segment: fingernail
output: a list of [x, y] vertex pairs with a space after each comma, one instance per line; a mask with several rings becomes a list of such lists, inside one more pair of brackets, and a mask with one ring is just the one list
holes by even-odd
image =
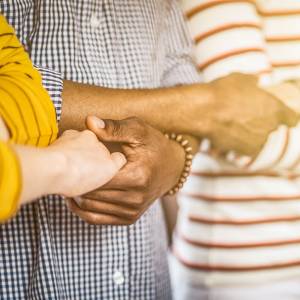
[[105, 127], [105, 122], [101, 119], [97, 117], [94, 116], [93, 118], [97, 127], [100, 129], [104, 129]]

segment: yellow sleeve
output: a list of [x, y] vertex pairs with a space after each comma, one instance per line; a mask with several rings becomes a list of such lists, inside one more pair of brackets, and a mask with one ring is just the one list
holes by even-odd
[[15, 35], [13, 28], [5, 20], [4, 16], [0, 15], [0, 114], [10, 131], [12, 141], [21, 144], [28, 144], [38, 146], [46, 146], [56, 139], [58, 130], [56, 122], [55, 110], [47, 91], [43, 88], [41, 76], [37, 70], [33, 66], [28, 55]]
[[14, 151], [10, 148], [9, 143], [1, 142], [0, 140], [0, 204], [0, 223], [12, 217], [15, 213], [18, 207], [18, 200], [20, 195], [21, 187], [21, 172], [18, 160]]
[[[33, 66], [28, 55], [19, 41], [16, 36], [13, 29], [2, 15], [0, 15], [0, 116], [4, 121], [10, 133], [11, 138], [10, 142], [39, 146], [46, 146], [56, 139], [58, 131], [55, 110], [47, 91], [43, 88], [41, 75]], [[21, 172], [17, 158], [13, 151], [7, 143], [0, 141], [0, 222], [8, 219], [13, 216], [18, 206], [18, 200], [20, 196], [21, 184]]]

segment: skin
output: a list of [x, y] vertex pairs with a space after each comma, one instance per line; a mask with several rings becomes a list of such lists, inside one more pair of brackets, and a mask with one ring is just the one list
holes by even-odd
[[177, 143], [169, 140], [159, 131], [155, 129], [138, 119], [134, 118], [131, 118], [119, 121], [105, 120], [105, 129], [97, 128], [91, 120], [88, 121], [88, 126], [97, 136], [101, 140], [105, 142], [120, 143], [123, 152], [127, 159], [127, 163], [121, 171], [108, 183], [102, 188], [89, 193], [83, 198], [68, 201], [69, 206], [72, 211], [91, 224], [103, 224], [126, 225], [131, 224], [140, 217], [159, 195], [162, 195], [172, 188], [175, 182], [177, 182], [184, 167], [184, 157], [185, 153]]
[[[267, 136], [281, 124], [294, 126], [300, 117], [275, 97], [258, 87], [255, 76], [234, 74], [207, 84], [198, 84], [168, 88], [148, 90], [133, 90], [111, 89], [65, 81], [64, 85], [62, 117], [59, 128], [62, 132], [69, 128], [83, 129], [86, 115], [93, 114], [104, 119], [123, 120], [120, 122], [109, 120], [105, 121], [106, 126], [105, 130], [98, 130], [88, 122], [88, 128], [94, 131], [99, 139], [108, 142], [113, 142], [119, 146], [127, 157], [129, 163], [109, 183], [93, 192], [75, 201], [67, 201], [70, 209], [86, 221], [93, 224], [117, 225], [134, 223], [154, 200], [162, 195], [177, 183], [183, 169], [184, 155], [182, 147], [172, 141], [166, 140], [159, 131], [182, 133], [195, 137], [189, 137], [190, 142], [194, 144], [194, 150], [198, 150], [196, 139], [209, 138], [214, 148], [221, 153], [233, 150], [239, 153], [254, 156], [259, 152], [266, 140]], [[124, 120], [134, 115], [140, 119]]]
[[[19, 202], [22, 205], [30, 202], [34, 199], [47, 194], [61, 194], [68, 197], [72, 197], [80, 195], [95, 189], [109, 181], [125, 164], [126, 160], [123, 154], [116, 152], [111, 154], [105, 146], [101, 143], [93, 132], [89, 130], [85, 130], [81, 132], [73, 130], [68, 130], [57, 140], [50, 146], [43, 148], [19, 145], [12, 145], [19, 159], [22, 175], [22, 189]], [[6, 141], [9, 137], [9, 133], [0, 117], [0, 139]]]

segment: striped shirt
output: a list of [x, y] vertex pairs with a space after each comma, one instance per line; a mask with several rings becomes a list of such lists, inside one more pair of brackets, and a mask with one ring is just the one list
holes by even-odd
[[[198, 153], [193, 164], [192, 174], [179, 197], [180, 207], [174, 245], [174, 272], [192, 284], [210, 286], [257, 283], [300, 276], [300, 172], [300, 125], [290, 130], [283, 126], [271, 134], [264, 148], [255, 160], [243, 165], [242, 169], [235, 168], [227, 163], [217, 160], [202, 152]], [[300, 2], [296, 0], [281, 1], [275, 0], [261, 0], [255, 1], [247, 0], [186, 0], [181, 2], [187, 18], [191, 34], [195, 42], [195, 51], [198, 67], [207, 82], [234, 72], [258, 74], [265, 84], [275, 84], [287, 80], [300, 78]], [[292, 100], [299, 103], [299, 90], [297, 98]]]

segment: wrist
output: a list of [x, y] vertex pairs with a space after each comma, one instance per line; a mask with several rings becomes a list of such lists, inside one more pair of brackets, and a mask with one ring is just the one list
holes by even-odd
[[64, 165], [64, 161], [61, 154], [46, 148], [40, 148], [17, 145], [13, 145], [19, 159], [21, 169], [22, 183], [22, 189], [20, 199], [20, 204], [25, 204], [35, 199], [44, 195], [57, 193], [59, 186], [63, 181]]
[[[193, 153], [193, 149], [189, 142], [189, 140], [180, 135], [173, 133], [164, 135], [171, 141], [171, 142], [174, 148], [176, 146], [175, 152], [177, 148], [178, 159], [177, 157], [177, 160], [180, 172], [181, 173], [177, 172], [177, 180], [169, 190], [166, 195], [173, 195], [173, 194], [178, 192], [183, 186], [186, 181], [188, 176], [190, 172], [193, 156], [192, 151]], [[181, 149], [180, 153], [179, 149]]]
[[195, 136], [199, 138], [205, 138], [210, 134], [212, 126], [214, 95], [214, 89], [212, 85], [208, 84], [195, 84], [191, 85], [176, 88], [176, 95], [171, 107], [177, 108], [170, 111], [173, 122], [171, 122], [172, 127], [169, 132], [179, 132], [183, 134]]

